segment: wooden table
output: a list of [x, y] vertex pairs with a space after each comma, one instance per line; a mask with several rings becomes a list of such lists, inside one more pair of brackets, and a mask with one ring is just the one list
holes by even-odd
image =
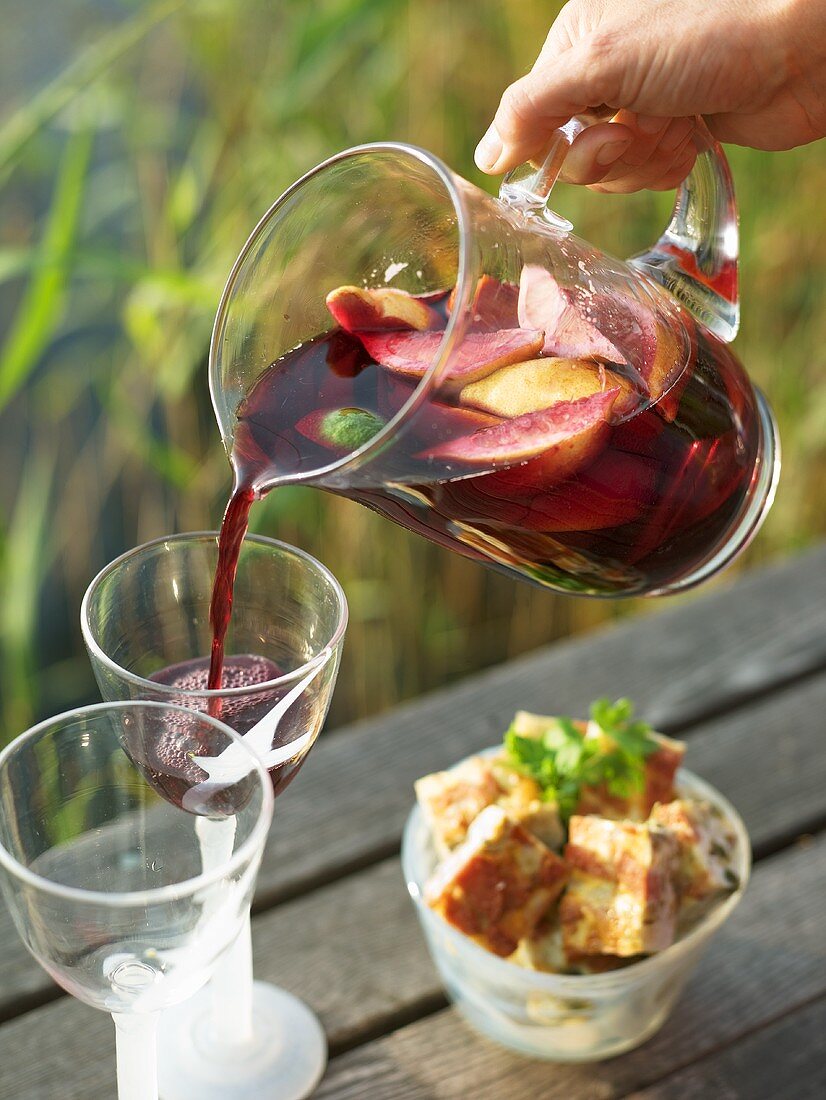
[[[257, 974], [301, 995], [318, 1011], [329, 1036], [332, 1061], [316, 1096], [328, 1100], [424, 1100], [467, 1097], [477, 1100], [587, 1100], [632, 1096], [637, 1100], [804, 1100], [826, 1095], [826, 840], [819, 834], [826, 817], [826, 551], [821, 549], [611, 629], [534, 653], [378, 717], [324, 736], [295, 786], [278, 807], [259, 882], [254, 929]], [[397, 849], [415, 778], [498, 740], [515, 709], [579, 714], [596, 695], [632, 696], [645, 716], [663, 730], [688, 739], [688, 765], [719, 787], [739, 807], [751, 833], [757, 866], [745, 898], [708, 953], [670, 1020], [659, 1034], [637, 1051], [595, 1066], [558, 1066], [522, 1059], [474, 1035], [447, 1005], [402, 882]], [[0, 1092], [1, 1100], [95, 1100], [114, 1097], [114, 1042], [110, 1019], [61, 995], [24, 951], [4, 910], [0, 914]]]

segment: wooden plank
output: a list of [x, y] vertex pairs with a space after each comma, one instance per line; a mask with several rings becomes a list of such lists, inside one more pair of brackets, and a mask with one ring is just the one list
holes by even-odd
[[648, 1088], [630, 1094], [627, 1100], [774, 1100], [786, 1097], [796, 1100], [821, 1100], [826, 1094], [826, 1000], [820, 999], [813, 1004], [783, 1017], [779, 1021], [748, 1036], [742, 1041], [679, 1072]]
[[[276, 909], [253, 923], [256, 975], [278, 983], [303, 997], [319, 1012], [333, 1044], [346, 1045], [369, 1029], [394, 1019], [403, 1022], [444, 1003], [403, 884], [398, 860], [391, 859], [355, 876]], [[30, 1013], [0, 1027], [0, 1100], [76, 1100], [114, 1096], [114, 1037], [109, 1019], [103, 1014], [65, 997], [53, 1004]], [[393, 967], [396, 957], [404, 961], [404, 972]], [[423, 993], [420, 974], [428, 974]]]
[[[746, 898], [714, 942], [664, 1030], [638, 1050], [595, 1066], [553, 1065], [513, 1055], [471, 1031], [451, 1008], [444, 1010], [334, 1059], [317, 1094], [317, 1100], [451, 1100], [466, 1096], [488, 1100], [612, 1100], [682, 1068], [826, 994], [826, 957], [822, 949], [822, 883], [826, 877], [826, 842], [826, 838], [767, 860], [759, 866]], [[786, 1059], [786, 1047], [771, 1048], [778, 1061]], [[798, 1097], [797, 1091], [765, 1095]], [[788, 1038], [790, 1051], [796, 1044], [793, 1034]], [[704, 1096], [726, 1096], [707, 1091]]]
[[[805, 829], [816, 827], [826, 814], [826, 755], [822, 751], [822, 716], [826, 709], [826, 675], [821, 675], [711, 722], [698, 725], [689, 743], [688, 765], [720, 788], [731, 799], [743, 815], [757, 853], [769, 851]], [[375, 829], [378, 842], [383, 833], [395, 844], [412, 801], [412, 782], [423, 772], [414, 754], [405, 754], [394, 773], [391, 769], [364, 772], [363, 760], [341, 760], [341, 778], [347, 788], [340, 798], [347, 800], [362, 830]], [[29, 957], [4, 910], [0, 922], [0, 957], [4, 958], [0, 1013], [10, 1016], [42, 1002], [57, 992], [44, 973]], [[319, 843], [332, 846], [340, 842], [335, 833], [321, 823]], [[338, 833], [346, 834], [352, 813], [346, 811], [338, 823]], [[444, 752], [443, 746], [424, 749], [425, 755]], [[367, 810], [375, 807], [376, 823], [367, 819]], [[440, 763], [452, 763], [458, 752]], [[287, 845], [284, 858], [292, 858]]]
[[593, 697], [629, 695], [637, 702], [640, 712], [665, 731], [675, 731], [826, 666], [826, 549], [748, 576], [729, 589], [720, 588], [692, 602], [578, 640], [546, 648], [325, 738], [313, 751], [296, 783], [279, 802], [259, 881], [259, 898], [266, 905], [395, 851], [409, 801], [410, 784], [421, 774], [450, 765], [462, 756], [499, 740], [516, 708], [546, 713], [583, 713]]
[[[334, 1046], [350, 1045], [373, 1033], [384, 1031], [440, 1004], [440, 986], [429, 961], [394, 858], [261, 916], [254, 923], [257, 975], [279, 982], [308, 1000], [320, 1014]], [[702, 1045], [709, 998], [731, 1005], [731, 1014], [746, 1026], [760, 1002], [764, 1011], [779, 1012], [778, 1004], [813, 997], [826, 984], [826, 961], [819, 957], [823, 880], [826, 875], [826, 840], [809, 848], [763, 862], [716, 955], [726, 966], [713, 965], [714, 980], [710, 992], [704, 988], [690, 1028], [690, 1042]], [[751, 827], [758, 836], [768, 828], [787, 830], [797, 814], [792, 776], [801, 771], [799, 758], [810, 759], [810, 752], [780, 740], [777, 758], [768, 753], [779, 714], [768, 713], [761, 727], [755, 716], [733, 715], [716, 730], [709, 726], [695, 741], [699, 756], [707, 745], [715, 750], [737, 720], [736, 740], [729, 740], [729, 757], [738, 758], [737, 745], [750, 737], [755, 758], [765, 766], [757, 775], [786, 808], [785, 818], [777, 808], [767, 815], [758, 800], [749, 815]], [[53, 1081], [64, 1052], [58, 1038], [90, 1026], [97, 1043], [107, 1044], [107, 1032], [91, 1011], [67, 999], [0, 1028], [0, 1066], [9, 1067], [16, 1042], [24, 1049], [35, 1032], [38, 1055], [33, 1069], [20, 1060], [22, 1076], [9, 1078], [15, 1088], [33, 1088], [35, 1092], [0, 1092], [0, 1096], [40, 1096], [40, 1081]], [[805, 686], [807, 720], [789, 720], [789, 731], [804, 745], [816, 746], [818, 727], [810, 719], [826, 705], [826, 675]], [[730, 795], [745, 794], [754, 777], [751, 768], [735, 770]], [[805, 695], [802, 688], [770, 702], [797, 719], [792, 702]], [[86, 1063], [76, 1096], [96, 1095], [98, 1077], [90, 1083]], [[455, 1027], [450, 1013], [437, 1027], [439, 1044]], [[466, 1035], [460, 1028], [456, 1051], [464, 1058]], [[674, 1066], [661, 1056], [659, 1064], [666, 1071]], [[99, 1065], [101, 1089], [107, 1066]], [[811, 753], [812, 766], [824, 753]], [[739, 1003], [754, 1004], [746, 1013]], [[63, 1024], [66, 1012], [75, 1023]], [[768, 1006], [765, 989], [773, 990]]]
[[[826, 547], [805, 556], [747, 576], [734, 585], [643, 620], [639, 619], [582, 639], [547, 648], [328, 737], [314, 749], [297, 783], [279, 800], [258, 883], [259, 905], [269, 905], [392, 853], [397, 847], [413, 780], [425, 772], [445, 767], [462, 756], [497, 740], [515, 708], [577, 713], [596, 695], [631, 695], [651, 719], [665, 729], [682, 728], [692, 719], [799, 676], [821, 663], [826, 651]], [[41, 1003], [56, 992], [22, 948], [4, 906], [0, 908], [0, 950], [4, 956], [0, 1016]]]
[[[746, 898], [714, 943], [669, 1026], [641, 1050], [597, 1067], [552, 1067], [513, 1056], [469, 1032], [452, 1010], [443, 1010], [333, 1060], [319, 1096], [339, 1100], [474, 1096], [484, 1100], [609, 1098], [661, 1078], [692, 1059], [826, 992], [826, 962], [822, 950], [822, 882], [826, 872], [826, 839], [773, 857], [759, 866]], [[432, 1009], [436, 982], [401, 882], [397, 860], [393, 860], [284, 906], [256, 922], [256, 965], [262, 977], [277, 980], [306, 999], [319, 1013], [334, 1049], [354, 1041], [360, 1029], [380, 1021], [403, 1024], [406, 1011]], [[0, 1100], [53, 1100], [59, 1082], [61, 1100], [97, 1100], [112, 1096], [113, 1035], [106, 1016], [66, 998], [0, 1027]]]

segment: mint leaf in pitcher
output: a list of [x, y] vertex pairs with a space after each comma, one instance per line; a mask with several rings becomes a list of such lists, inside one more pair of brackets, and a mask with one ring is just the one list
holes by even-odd
[[307, 438], [314, 442], [346, 453], [357, 450], [375, 436], [385, 425], [386, 421], [371, 411], [355, 407], [348, 407], [330, 410], [317, 410], [302, 418], [296, 425], [296, 429]]

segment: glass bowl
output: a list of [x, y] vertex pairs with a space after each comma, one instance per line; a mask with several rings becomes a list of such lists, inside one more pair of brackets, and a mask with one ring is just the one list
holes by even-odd
[[404, 829], [401, 857], [404, 876], [432, 956], [450, 998], [467, 1021], [479, 1032], [508, 1048], [535, 1057], [562, 1062], [592, 1062], [612, 1057], [640, 1045], [661, 1027], [711, 939], [740, 901], [747, 885], [751, 864], [751, 849], [745, 826], [732, 805], [713, 787], [686, 769], [679, 769], [676, 782], [678, 796], [707, 800], [720, 809], [736, 837], [732, 866], [739, 879], [739, 888], [719, 901], [666, 950], [618, 970], [600, 974], [566, 975], [530, 970], [488, 952], [446, 922], [425, 903], [422, 890], [438, 859], [427, 827], [418, 806], [412, 810]]

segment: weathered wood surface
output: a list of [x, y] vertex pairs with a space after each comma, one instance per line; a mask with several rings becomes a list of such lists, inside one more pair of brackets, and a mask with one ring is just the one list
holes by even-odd
[[[689, 766], [719, 786], [743, 812], [758, 855], [778, 850], [800, 833], [821, 827], [826, 817], [826, 755], [821, 751], [826, 678], [815, 672], [826, 665], [826, 549], [748, 578], [733, 587], [581, 640], [546, 649], [326, 738], [314, 751], [293, 793], [280, 802], [260, 882], [258, 908], [295, 898], [255, 918], [256, 972], [298, 992], [320, 1012], [335, 1051], [358, 1047], [334, 1060], [320, 1096], [409, 1098], [463, 1095], [449, 1090], [468, 1067], [475, 1096], [501, 1096], [489, 1082], [503, 1083], [512, 1063], [522, 1067], [533, 1097], [558, 1095], [529, 1084], [549, 1068], [515, 1058], [471, 1035], [448, 1009], [425, 951], [394, 857], [415, 777], [495, 741], [516, 707], [579, 713], [596, 694], [631, 694], [645, 714], [666, 730], [689, 732]], [[712, 994], [750, 1031], [826, 992], [826, 980], [816, 962], [807, 898], [822, 895], [823, 860], [804, 871], [815, 849], [780, 853], [762, 865], [726, 936], [741, 928], [755, 944], [771, 943], [771, 920], [804, 955], [789, 965], [798, 989], [786, 982], [782, 952], [765, 971], [769, 1015], [744, 1001], [767, 1001], [758, 980], [746, 965], [740, 972], [725, 960], [737, 957], [739, 939], [714, 948], [709, 993], [692, 991], [684, 1003], [697, 1050], [678, 1042], [671, 1025], [642, 1051], [596, 1068], [562, 1071], [568, 1098], [616, 1096], [676, 1073], [695, 1057], [713, 1056], [705, 1021], [714, 1022]], [[113, 1096], [111, 1027], [104, 1016], [65, 999], [0, 1027], [0, 1100]], [[0, 1015], [13, 1016], [54, 995], [44, 973], [24, 952], [4, 910], [0, 916]], [[417, 1037], [438, 1045], [437, 1078], [417, 1077], [424, 1054]], [[722, 1038], [725, 1046], [746, 1033], [741, 1029]], [[628, 1063], [627, 1077], [611, 1068]]]
[[758, 1031], [733, 1046], [700, 1061], [647, 1089], [631, 1094], [627, 1100], [758, 1100], [824, 1100], [826, 1088], [826, 999], [820, 999], [813, 1004], [803, 1008]]
[[[385, 731], [356, 729], [333, 736], [314, 749], [323, 765], [312, 772], [312, 756], [299, 781], [310, 797], [305, 802], [298, 794], [284, 800], [283, 833], [276, 829], [268, 844], [268, 866], [258, 898], [267, 898], [272, 883], [287, 874], [292, 864], [304, 866], [312, 857], [331, 873], [330, 851], [341, 851], [339, 870], [357, 868], [396, 848], [405, 816], [411, 804], [413, 779], [498, 739], [510, 716], [526, 695], [536, 700], [537, 684], [519, 683], [524, 696], [511, 691], [498, 669], [498, 694], [509, 693], [507, 706], [478, 690], [474, 696], [464, 684], [441, 695], [441, 718], [425, 717], [415, 733], [388, 717]], [[826, 813], [826, 755], [821, 750], [821, 715], [826, 713], [826, 679], [816, 675], [715, 719], [702, 721], [690, 731], [688, 765], [714, 783], [737, 804], [746, 821], [758, 852], [822, 821]], [[57, 994], [55, 987], [25, 951], [5, 909], [0, 910], [0, 956], [3, 960], [0, 1018]], [[646, 690], [650, 654], [628, 673], [625, 690], [637, 696]], [[537, 677], [545, 694], [529, 705], [552, 709], [556, 678]], [[504, 717], [494, 724], [485, 708], [494, 706]], [[637, 624], [643, 638], [658, 620]], [[618, 642], [618, 630], [595, 640]], [[288, 821], [290, 805], [297, 809], [300, 822]], [[763, 779], [771, 777], [772, 797], [766, 797]], [[560, 691], [572, 692], [571, 680], [560, 680]], [[273, 865], [273, 852], [284, 862], [280, 869]], [[584, 702], [559, 709], [580, 710]], [[407, 707], [408, 723], [416, 710]], [[826, 602], [823, 629], [826, 635]]]
[[[628, 1054], [593, 1066], [552, 1065], [512, 1055], [471, 1031], [451, 1008], [444, 1010], [334, 1059], [317, 1094], [318, 1100], [456, 1100], [469, 1096], [483, 1100], [612, 1100], [665, 1077], [706, 1054], [711, 1054], [815, 999], [826, 996], [826, 953], [823, 948], [823, 882], [826, 878], [826, 839], [771, 857], [758, 866], [746, 897], [716, 938], [665, 1028], [644, 1046]], [[793, 1091], [775, 1093], [775, 1100], [798, 1097]], [[786, 1054], [777, 1048], [775, 1056], [782, 1061]], [[707, 1100], [718, 1100], [718, 1094], [708, 1092]], [[735, 1095], [751, 1100], [749, 1092]]]
[[630, 695], [647, 718], [666, 731], [682, 732], [703, 718], [719, 714], [826, 665], [826, 548], [796, 560], [746, 577], [736, 585], [573, 642], [551, 646], [323, 739], [311, 754], [298, 781], [278, 807], [259, 882], [259, 895], [263, 903], [289, 896], [396, 850], [413, 782], [420, 774], [448, 766], [465, 754], [498, 741], [516, 709], [530, 709], [545, 713], [582, 713], [594, 697]]
[[[334, 1050], [361, 1043], [437, 1009], [444, 1000], [404, 887], [397, 859], [392, 858], [259, 916], [254, 923], [257, 974], [276, 981], [304, 997], [320, 1013]], [[826, 754], [821, 753], [821, 716], [826, 708], [826, 674], [697, 729], [691, 743], [692, 763], [699, 772], [710, 776], [742, 810], [757, 851], [771, 848], [814, 821], [824, 810], [822, 791], [826, 785]], [[814, 845], [758, 863], [755, 879], [729, 928], [748, 956], [761, 961], [759, 974], [747, 969], [729, 975], [728, 988], [712, 985], [708, 997], [723, 997], [737, 1020], [750, 1020], [739, 1000], [759, 1002], [774, 1017], [781, 1009], [775, 993], [794, 1004], [826, 990], [826, 953], [821, 952], [822, 968], [812, 967], [807, 953], [817, 954], [822, 933], [822, 883], [826, 875], [826, 844]], [[65, 998], [56, 1004], [0, 1029], [0, 1098], [48, 1096], [61, 1066], [67, 1034], [91, 1028], [98, 1045], [98, 1077], [92, 1078], [85, 1058], [75, 1095], [105, 1095], [111, 1067], [99, 1052], [111, 1046], [107, 1020]], [[775, 931], [795, 945], [798, 968], [778, 949], [772, 966], [764, 966], [754, 948]], [[451, 1051], [453, 1013], [443, 1013], [413, 1027], [425, 1027], [440, 1050]], [[334, 1063], [327, 1089], [339, 1088], [339, 1073], [345, 1073], [344, 1097], [351, 1097], [347, 1056]], [[17, 1045], [37, 1044], [38, 1059], [30, 1064], [13, 1056]], [[384, 1042], [356, 1051], [372, 1065], [372, 1051], [383, 1057]], [[731, 956], [726, 940], [710, 958]], [[700, 1028], [706, 1014], [705, 999], [695, 1014]], [[370, 1080], [370, 1095], [386, 1087], [385, 1082]], [[74, 1079], [64, 1068], [64, 1089], [75, 1088]], [[774, 993], [768, 1001], [760, 991], [760, 981]]]
[[[481, 1100], [537, 1100], [617, 1097], [661, 1077], [826, 993], [826, 954], [822, 946], [822, 885], [826, 877], [826, 839], [783, 852], [759, 863], [744, 900], [718, 936], [667, 1027], [642, 1049], [597, 1067], [553, 1067], [512, 1056], [468, 1030], [443, 1003], [394, 859], [285, 905], [255, 924], [256, 966], [261, 977], [276, 980], [308, 1001], [319, 1012], [334, 1050], [368, 1038], [372, 1030], [397, 1026], [400, 1030], [334, 1058], [318, 1096], [339, 1100], [461, 1097], [470, 1093]], [[61, 1100], [100, 1100], [111, 1095], [114, 1048], [109, 1019], [66, 997], [0, 1027], [0, 1097], [4, 1100], [51, 1100], [59, 1083]], [[406, 1027], [405, 1020], [423, 1013], [431, 1013]]]

